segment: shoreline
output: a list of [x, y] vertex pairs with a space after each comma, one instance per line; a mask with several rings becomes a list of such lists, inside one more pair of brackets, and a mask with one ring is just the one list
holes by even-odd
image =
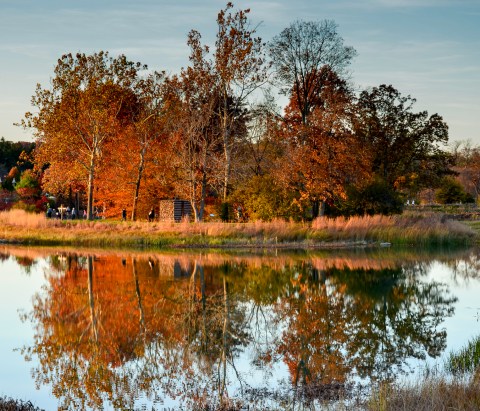
[[51, 246], [101, 247], [146, 249], [206, 249], [330, 249], [402, 246], [473, 245], [479, 242], [480, 225], [473, 223], [469, 224], [445, 218], [440, 213], [405, 213], [401, 215], [328, 219], [320, 218], [308, 223], [279, 221], [243, 223], [232, 223], [210, 222], [206, 223], [138, 222], [125, 222], [114, 220], [50, 220], [41, 215], [29, 214], [20, 210], [0, 213], [0, 244]]

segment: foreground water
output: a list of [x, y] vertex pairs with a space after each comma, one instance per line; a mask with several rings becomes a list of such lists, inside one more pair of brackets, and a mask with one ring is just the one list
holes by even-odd
[[357, 384], [396, 378], [409, 373], [426, 363], [439, 363], [449, 351], [458, 349], [480, 333], [480, 261], [476, 250], [398, 251], [391, 249], [305, 253], [259, 254], [179, 253], [90, 251], [4, 247], [0, 251], [1, 356], [0, 395], [27, 400], [44, 409], [202, 409], [227, 403], [259, 410], [267, 406], [285, 409], [309, 406], [348, 395]]

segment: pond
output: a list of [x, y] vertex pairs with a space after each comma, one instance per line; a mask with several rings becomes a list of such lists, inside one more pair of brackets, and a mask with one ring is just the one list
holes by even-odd
[[0, 250], [1, 357], [0, 396], [31, 401], [42, 409], [217, 409], [221, 404], [247, 409], [314, 407], [320, 403], [347, 396], [359, 386], [408, 375], [427, 363], [438, 364], [449, 351], [458, 349], [480, 334], [480, 282], [478, 250], [445, 250], [371, 249], [304, 252], [263, 252], [259, 253], [123, 251], [46, 249], [3, 246]]

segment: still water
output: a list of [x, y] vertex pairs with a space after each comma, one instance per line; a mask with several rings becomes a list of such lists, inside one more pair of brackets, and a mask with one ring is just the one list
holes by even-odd
[[386, 249], [327, 252], [240, 254], [182, 252], [178, 253], [95, 251], [2, 247], [0, 251], [0, 334], [0, 396], [29, 400], [42, 409], [215, 409], [220, 403], [259, 409], [268, 406], [287, 409], [318, 404], [348, 394], [359, 384], [408, 376], [426, 363], [439, 364], [447, 353], [460, 348], [480, 333], [480, 261], [477, 250], [450, 250], [422, 251]]

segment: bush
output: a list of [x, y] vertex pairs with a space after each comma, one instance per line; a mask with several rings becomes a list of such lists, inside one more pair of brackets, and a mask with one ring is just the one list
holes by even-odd
[[302, 217], [302, 212], [298, 206], [291, 192], [286, 192], [282, 187], [278, 185], [273, 177], [269, 175], [263, 176], [254, 176], [248, 181], [248, 185], [241, 186], [232, 196], [232, 200], [237, 203], [242, 205], [245, 212], [251, 220], [271, 221], [277, 218], [290, 219], [288, 218]]
[[349, 187], [347, 191], [347, 199], [334, 202], [332, 206], [327, 203], [326, 214], [332, 215], [355, 216], [355, 215], [362, 216], [367, 215], [372, 216], [377, 214], [386, 215], [401, 214], [403, 210], [403, 200], [402, 196], [382, 180], [376, 180], [362, 188]]
[[470, 194], [466, 193], [463, 187], [459, 182], [452, 178], [444, 178], [440, 187], [436, 193], [436, 201], [442, 204], [462, 203], [469, 202], [474, 202], [473, 198]]

